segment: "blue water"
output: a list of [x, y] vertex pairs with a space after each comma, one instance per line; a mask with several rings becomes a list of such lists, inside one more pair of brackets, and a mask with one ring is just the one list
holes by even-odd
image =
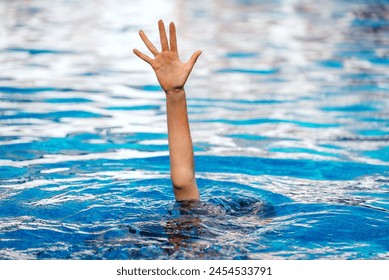
[[[389, 2], [376, 0], [339, 1], [238, 1], [147, 1], [103, 0], [97, 5], [92, 1], [0, 1], [0, 214], [0, 259], [389, 259]], [[142, 27], [155, 43], [158, 39], [156, 21], [160, 18], [176, 21], [181, 53], [184, 60], [196, 49], [204, 50], [187, 84], [188, 108], [195, 151], [196, 171], [202, 200], [197, 203], [175, 203], [169, 177], [169, 165], [164, 96], [150, 68], [131, 53], [133, 47], [144, 50], [136, 32]]]

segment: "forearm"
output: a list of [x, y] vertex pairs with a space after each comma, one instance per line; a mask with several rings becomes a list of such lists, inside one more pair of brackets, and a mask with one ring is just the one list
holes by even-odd
[[166, 93], [167, 120], [170, 161], [171, 177], [174, 189], [176, 200], [199, 200], [199, 194], [195, 179], [193, 146], [191, 137], [187, 111], [186, 96], [184, 89], [180, 90], [172, 91]]
[[161, 86], [164, 90], [166, 94], [168, 130], [169, 152], [170, 156], [171, 176], [176, 200], [180, 201], [187, 200], [199, 200], [199, 194], [195, 179], [193, 147], [188, 120], [185, 92], [183, 88], [198, 58], [201, 54], [201, 51], [195, 51], [187, 62], [182, 62], [178, 56], [177, 47], [176, 29], [173, 21], [169, 25], [169, 41], [168, 39], [163, 21], [159, 19], [158, 23], [161, 46], [161, 51], [158, 51], [143, 31], [138, 32], [141, 38], [154, 57], [154, 59], [136, 49], [133, 50], [137, 56], [149, 64], [153, 69]]

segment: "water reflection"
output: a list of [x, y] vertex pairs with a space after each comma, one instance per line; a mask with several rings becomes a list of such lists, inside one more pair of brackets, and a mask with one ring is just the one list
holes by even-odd
[[242, 258], [247, 258], [251, 249], [257, 250], [256, 246], [263, 237], [259, 232], [263, 231], [268, 224], [272, 222], [276, 215], [273, 207], [269, 203], [265, 204], [261, 199], [248, 198], [238, 194], [230, 199], [211, 199], [206, 202], [194, 202], [176, 203], [170, 206], [166, 216], [162, 215], [151, 215], [138, 221], [133, 222], [126, 226], [110, 230], [101, 237], [101, 241], [94, 240], [90, 244], [94, 247], [99, 247], [98, 243], [102, 242], [111, 248], [110, 254], [113, 258], [117, 258], [116, 254], [120, 254], [125, 247], [128, 252], [128, 259], [153, 259], [158, 253], [158, 258], [163, 259], [173, 258], [177, 259]]
[[182, 206], [180, 207], [186, 208], [179, 211], [181, 212], [180, 216], [182, 217], [172, 219], [167, 221], [164, 227], [166, 235], [168, 236], [168, 241], [171, 245], [168, 249], [168, 254], [170, 255], [179, 250], [186, 249], [191, 249], [196, 246], [196, 240], [201, 239], [206, 229], [202, 227], [202, 221], [201, 217], [196, 216], [186, 213], [182, 213], [187, 211], [189, 206], [191, 205]]

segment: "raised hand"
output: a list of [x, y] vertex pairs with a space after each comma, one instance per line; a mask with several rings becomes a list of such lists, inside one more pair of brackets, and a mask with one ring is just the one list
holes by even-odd
[[191, 57], [188, 62], [184, 63], [179, 59], [177, 48], [176, 32], [174, 23], [170, 23], [169, 30], [170, 35], [169, 42], [166, 33], [164, 24], [162, 20], [158, 21], [161, 46], [160, 53], [150, 41], [142, 30], [139, 33], [141, 38], [154, 57], [152, 58], [134, 48], [134, 53], [139, 57], [151, 65], [155, 72], [158, 80], [166, 95], [166, 104], [168, 135], [170, 162], [170, 174], [176, 201], [193, 200], [198, 200], [200, 198], [195, 176], [193, 146], [189, 126], [185, 91], [184, 86], [188, 78], [201, 51], [195, 52]]
[[132, 51], [143, 60], [150, 64], [155, 72], [158, 80], [161, 86], [166, 93], [165, 94], [177, 92], [183, 89], [186, 82], [198, 58], [202, 52], [197, 50], [191, 57], [188, 62], [184, 63], [180, 60], [177, 49], [176, 29], [173, 22], [170, 23], [169, 28], [169, 43], [168, 40], [163, 21], [159, 20], [158, 24], [161, 44], [161, 52], [158, 51], [148, 38], [144, 32], [140, 29], [139, 34], [146, 46], [154, 56], [154, 59], [136, 49]]

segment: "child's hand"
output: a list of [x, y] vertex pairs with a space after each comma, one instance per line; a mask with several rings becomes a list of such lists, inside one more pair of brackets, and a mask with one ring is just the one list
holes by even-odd
[[200, 55], [202, 51], [196, 51], [191, 57], [188, 62], [184, 63], [179, 59], [177, 48], [176, 30], [173, 22], [171, 22], [169, 26], [170, 38], [170, 49], [163, 21], [158, 21], [162, 52], [158, 52], [156, 48], [150, 41], [142, 30], [138, 33], [147, 47], [154, 56], [154, 59], [144, 54], [136, 49], [133, 50], [136, 55], [151, 65], [155, 72], [158, 80], [161, 86], [166, 93], [182, 90], [190, 73], [192, 70], [197, 59]]
[[161, 52], [152, 44], [143, 31], [139, 32], [141, 38], [147, 47], [154, 56], [154, 59], [135, 49], [134, 52], [137, 56], [151, 65], [155, 72], [158, 80], [166, 95], [166, 104], [168, 135], [170, 166], [170, 174], [173, 186], [175, 197], [177, 201], [196, 200], [200, 198], [195, 176], [193, 147], [188, 120], [186, 97], [184, 86], [193, 67], [201, 51], [195, 52], [191, 57], [188, 62], [184, 63], [178, 58], [176, 32], [174, 22], [169, 25], [170, 39], [170, 44], [168, 41], [164, 25], [161, 19], [158, 23], [161, 45]]

